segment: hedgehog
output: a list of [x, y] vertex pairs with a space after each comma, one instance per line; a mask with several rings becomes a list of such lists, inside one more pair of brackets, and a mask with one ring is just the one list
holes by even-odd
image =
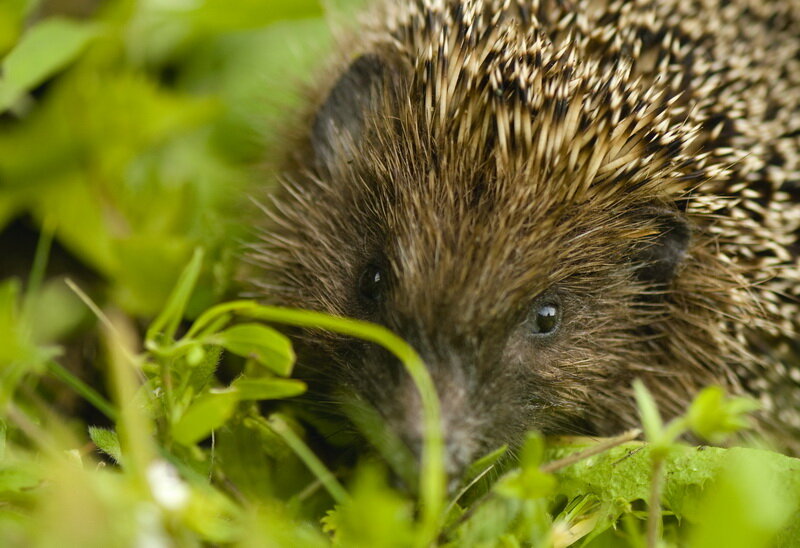
[[[798, 313], [798, 236], [800, 228], [800, 4], [793, 0], [399, 0], [372, 5], [359, 29], [346, 33], [284, 141], [278, 188], [265, 206], [258, 241], [251, 249], [254, 292], [266, 302], [357, 318], [386, 326], [409, 342], [425, 360], [441, 402], [447, 472], [454, 478], [479, 456], [503, 444], [518, 445], [529, 429], [549, 434], [608, 436], [639, 423], [630, 383], [638, 377], [651, 390], [665, 416], [679, 414], [701, 388], [713, 384], [760, 399], [759, 429], [795, 453], [800, 445], [800, 369], [793, 364]], [[298, 370], [320, 402], [361, 402], [376, 412], [391, 433], [418, 455], [423, 434], [420, 395], [398, 361], [380, 347], [341, 336], [300, 330], [292, 334], [298, 355]]]

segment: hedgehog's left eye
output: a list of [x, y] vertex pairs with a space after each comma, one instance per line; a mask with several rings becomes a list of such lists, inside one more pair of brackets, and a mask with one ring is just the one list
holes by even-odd
[[358, 289], [360, 297], [368, 303], [375, 304], [383, 300], [388, 284], [387, 276], [384, 268], [375, 264], [369, 264], [361, 273], [358, 284]]
[[545, 336], [553, 333], [559, 328], [561, 314], [559, 304], [555, 302], [545, 302], [534, 306], [529, 319], [530, 332], [537, 336]]

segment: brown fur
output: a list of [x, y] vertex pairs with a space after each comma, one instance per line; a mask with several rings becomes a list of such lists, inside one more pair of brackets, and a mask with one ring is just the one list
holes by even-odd
[[[565, 433], [611, 434], [637, 423], [629, 383], [642, 377], [668, 416], [681, 410], [699, 388], [712, 383], [757, 394], [765, 404], [764, 424], [776, 426], [787, 446], [797, 441], [799, 378], [778, 356], [795, 334], [800, 166], [800, 11], [793, 0], [765, 2], [660, 0], [655, 2], [450, 0], [408, 0], [377, 5], [360, 40], [349, 39], [334, 82], [324, 86], [300, 141], [290, 143], [281, 191], [268, 211], [269, 221], [251, 257], [261, 269], [255, 281], [265, 301], [372, 320], [394, 330], [418, 348], [432, 372], [441, 399], [452, 470], [504, 442], [517, 442], [526, 429]], [[324, 391], [354, 394], [372, 404], [413, 448], [419, 437], [418, 401], [411, 383], [384, 351], [361, 343], [316, 333], [298, 336], [301, 370]], [[545, 340], [530, 336], [530, 311], [542, 298], [559, 299], [564, 318], [556, 335]], [[384, 301], [365, 305], [357, 290], [362, 270], [375, 262], [385, 265], [390, 287]]]

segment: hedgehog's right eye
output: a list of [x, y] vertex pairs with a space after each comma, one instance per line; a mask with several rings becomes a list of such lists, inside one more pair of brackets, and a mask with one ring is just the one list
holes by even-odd
[[388, 282], [385, 269], [378, 265], [374, 264], [369, 264], [362, 272], [358, 284], [358, 290], [362, 299], [369, 303], [375, 304], [381, 302], [384, 298]]
[[537, 335], [548, 335], [552, 333], [557, 329], [559, 321], [559, 308], [557, 304], [551, 303], [538, 306], [534, 313], [531, 324], [532, 332]]
[[530, 334], [537, 338], [546, 338], [556, 333], [560, 327], [561, 323], [562, 315], [561, 303], [558, 295], [552, 292], [548, 292], [547, 294], [538, 298], [531, 308], [529, 312], [526, 324]]

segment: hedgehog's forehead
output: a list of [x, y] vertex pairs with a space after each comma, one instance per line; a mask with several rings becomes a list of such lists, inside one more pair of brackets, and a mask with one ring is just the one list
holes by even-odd
[[[630, 60], [621, 55], [598, 56], [586, 37], [570, 37], [567, 23], [540, 25], [527, 2], [478, 0], [464, 1], [429, 0], [403, 3], [393, 17], [395, 42], [388, 46], [387, 58], [405, 59], [394, 68], [408, 76], [394, 80], [383, 113], [394, 125], [382, 147], [396, 149], [405, 136], [414, 136], [413, 145], [407, 149], [406, 161], [430, 155], [455, 165], [494, 165], [497, 172], [529, 170], [533, 182], [553, 182], [540, 190], [566, 194], [560, 198], [589, 198], [591, 193], [613, 190], [621, 193], [643, 188], [653, 194], [678, 194], [685, 190], [675, 172], [694, 160], [683, 155], [697, 137], [697, 128], [686, 122], [685, 106], [677, 105], [658, 81], [641, 84]], [[401, 135], [392, 132], [398, 125], [404, 129]], [[558, 45], [553, 40], [553, 32], [560, 33]], [[660, 188], [646, 186], [656, 181]]]
[[[375, 207], [375, 215], [381, 225], [383, 249], [403, 287], [402, 294], [417, 293], [426, 300], [427, 288], [449, 288], [451, 297], [478, 295], [490, 296], [493, 292], [502, 291], [493, 298], [502, 299], [519, 290], [527, 294], [541, 290], [591, 263], [608, 238], [607, 252], [612, 255], [623, 235], [618, 224], [625, 206], [621, 202], [557, 203], [545, 197], [538, 197], [524, 180], [517, 178], [489, 181], [482, 185], [479, 177], [464, 185], [463, 172], [456, 175], [430, 171], [426, 180], [393, 180], [394, 192]], [[580, 236], [596, 231], [598, 225], [606, 230], [596, 235], [592, 249], [585, 249], [586, 239]]]

